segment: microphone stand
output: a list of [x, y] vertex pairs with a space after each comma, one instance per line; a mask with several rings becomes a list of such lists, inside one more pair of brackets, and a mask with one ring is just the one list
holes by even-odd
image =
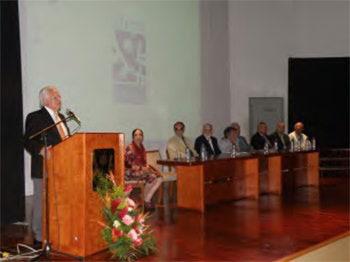
[[47, 131], [48, 131], [65, 121], [69, 122], [68, 121], [74, 118], [74, 116], [70, 115], [69, 116], [62, 120], [49, 126], [34, 134], [29, 137], [29, 141], [30, 140], [40, 135], [41, 135], [41, 138], [44, 142], [44, 155], [45, 177], [45, 219], [46, 233], [45, 246], [43, 250], [42, 249], [42, 253], [45, 253], [46, 257], [49, 257], [51, 252], [64, 255], [75, 258], [79, 260], [83, 260], [83, 258], [68, 254], [67, 254], [60, 252], [54, 251], [51, 249], [51, 245], [49, 231], [50, 233], [49, 226], [49, 198], [48, 177], [48, 163], [47, 159], [48, 155], [48, 148], [47, 135], [48, 137]]

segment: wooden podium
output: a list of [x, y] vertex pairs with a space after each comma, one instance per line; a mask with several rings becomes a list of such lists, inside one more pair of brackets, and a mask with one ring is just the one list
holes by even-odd
[[[93, 157], [96, 149], [110, 149], [114, 150], [114, 173], [117, 184], [124, 184], [124, 134], [120, 133], [78, 133], [49, 150], [50, 156], [48, 163], [49, 177], [49, 227], [50, 241], [52, 244], [52, 250], [79, 257], [84, 257], [105, 249], [105, 244], [101, 239], [101, 233], [102, 227], [96, 223], [98, 221], [104, 222], [101, 210], [102, 204], [100, 197], [93, 189], [93, 166], [94, 162]], [[44, 240], [46, 239], [45, 232], [45, 184], [44, 187], [44, 221], [43, 226]]]

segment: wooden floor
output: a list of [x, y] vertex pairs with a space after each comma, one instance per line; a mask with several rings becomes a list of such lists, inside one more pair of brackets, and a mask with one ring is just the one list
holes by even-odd
[[[285, 191], [282, 197], [271, 195], [263, 195], [258, 202], [250, 200], [241, 200], [209, 207], [203, 215], [196, 212], [177, 209], [175, 206], [159, 207], [153, 214], [150, 221], [153, 226], [159, 252], [152, 256], [140, 260], [145, 261], [272, 261], [301, 250], [340, 234], [349, 230], [349, 179], [321, 181], [320, 188], [308, 187]], [[8, 249], [14, 249], [17, 243], [25, 243], [30, 244], [32, 240], [32, 234], [26, 226], [9, 226], [1, 229], [1, 250]], [[109, 261], [109, 256], [105, 251], [85, 259], [88, 261]], [[56, 255], [51, 255], [50, 259], [41, 256], [37, 261], [71, 261], [72, 259]], [[334, 183], [328, 183], [328, 181], [339, 181]]]

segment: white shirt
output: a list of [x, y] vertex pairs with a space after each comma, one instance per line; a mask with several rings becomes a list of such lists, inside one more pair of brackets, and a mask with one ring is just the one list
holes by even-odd
[[[51, 108], [44, 106], [45, 108], [48, 112], [52, 118], [54, 122], [55, 123], [59, 123], [57, 122], [61, 121], [56, 119], [56, 114], [60, 120], [61, 119], [58, 114], [58, 112], [55, 113]], [[62, 121], [59, 125], [62, 127], [66, 137], [68, 137], [68, 131], [66, 127], [63, 123]], [[59, 128], [57, 127], [56, 127], [57, 129]]]

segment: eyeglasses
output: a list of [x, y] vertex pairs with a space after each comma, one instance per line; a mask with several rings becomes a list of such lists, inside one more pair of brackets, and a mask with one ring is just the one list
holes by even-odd
[[183, 131], [185, 129], [183, 128], [175, 128], [175, 131]]

